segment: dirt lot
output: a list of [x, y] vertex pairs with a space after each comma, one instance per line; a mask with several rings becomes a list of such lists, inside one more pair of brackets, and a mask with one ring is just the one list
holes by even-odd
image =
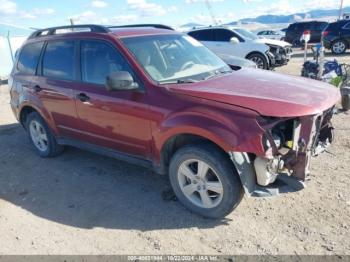
[[[22, 128], [16, 123], [9, 106], [8, 87], [0, 86], [0, 254], [212, 254], [350, 254], [350, 115], [341, 112], [335, 116], [334, 123], [337, 130], [337, 140], [328, 152], [312, 160], [312, 175], [307, 188], [301, 192], [271, 199], [244, 199], [238, 209], [222, 221], [207, 220], [190, 213], [175, 201], [167, 201], [161, 194], [169, 188], [166, 178], [153, 175], [147, 170], [118, 161], [75, 149], [69, 147], [62, 156], [54, 159], [42, 159], [36, 156]], [[288, 66], [277, 70], [286, 73], [299, 74], [302, 59], [299, 54]], [[340, 59], [349, 62], [350, 55]]]

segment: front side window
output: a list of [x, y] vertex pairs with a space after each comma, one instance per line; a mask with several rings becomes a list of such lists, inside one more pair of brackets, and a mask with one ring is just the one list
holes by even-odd
[[39, 43], [34, 43], [25, 45], [22, 49], [20, 53], [18, 62], [17, 67], [18, 71], [22, 73], [31, 75], [35, 75], [38, 63], [43, 45], [44, 42], [37, 42]]
[[152, 79], [160, 83], [176, 83], [180, 81], [199, 81], [206, 79], [219, 73], [224, 73], [231, 72], [231, 69], [219, 58], [199, 42], [189, 36], [181, 35], [160, 35], [156, 36], [149, 36], [125, 38], [123, 42], [146, 72], [150, 75]]
[[81, 62], [82, 82], [105, 85], [107, 76], [114, 72], [121, 71], [127, 71], [132, 74], [130, 67], [126, 61], [116, 49], [108, 44], [100, 41], [81, 41]]
[[233, 30], [244, 39], [249, 40], [255, 40], [259, 38], [253, 33], [245, 29], [241, 28], [237, 28]]
[[43, 75], [47, 77], [58, 79], [67, 80], [75, 80], [75, 41], [54, 41], [52, 42], [48, 42], [43, 59]]

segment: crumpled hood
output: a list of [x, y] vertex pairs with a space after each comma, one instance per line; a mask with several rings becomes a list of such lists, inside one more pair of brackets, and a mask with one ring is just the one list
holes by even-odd
[[278, 117], [293, 117], [318, 114], [332, 107], [340, 98], [340, 93], [338, 89], [328, 84], [322, 82], [300, 77], [289, 76], [263, 70], [246, 68], [223, 76], [218, 77], [205, 81], [189, 84], [167, 85], [169, 90], [177, 93], [238, 106], [251, 109], [265, 116]]
[[291, 44], [284, 41], [277, 40], [271, 39], [262, 38], [255, 41], [258, 41], [256, 42], [263, 43], [268, 45], [272, 45], [279, 46], [284, 48], [288, 46], [290, 47], [292, 46]]

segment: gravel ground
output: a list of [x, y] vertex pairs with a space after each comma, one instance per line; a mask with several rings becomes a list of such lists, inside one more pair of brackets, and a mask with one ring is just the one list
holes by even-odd
[[[219, 221], [204, 219], [190, 213], [178, 202], [164, 198], [164, 192], [169, 188], [167, 180], [163, 177], [153, 175], [147, 170], [122, 162], [69, 147], [63, 155], [54, 159], [42, 159], [36, 156], [28, 141], [25, 132], [15, 120], [10, 109], [7, 86], [0, 86], [0, 93], [0, 254], [177, 254], [333, 254], [350, 255], [350, 126], [349, 115], [345, 113], [338, 113], [334, 119], [337, 135], [337, 139], [329, 151], [312, 160], [312, 175], [306, 189], [300, 192], [270, 199], [254, 199], [245, 197], [240, 206], [224, 220]], [[278, 69], [281, 72], [298, 75], [302, 61], [299, 53], [288, 66]], [[346, 61], [350, 56], [343, 56], [341, 60]]]

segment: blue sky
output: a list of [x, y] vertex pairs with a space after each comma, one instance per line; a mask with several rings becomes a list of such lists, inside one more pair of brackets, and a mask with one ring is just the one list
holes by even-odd
[[[25, 27], [34, 27], [38, 28], [66, 24], [69, 22], [69, 18], [73, 18], [76, 23], [128, 24], [129, 23], [162, 23], [177, 26], [190, 22], [195, 22], [207, 24], [212, 24], [211, 19], [204, 0], [58, 0], [30, 0], [0, 0], [0, 23], [4, 23], [17, 25]], [[216, 18], [222, 22], [230, 22], [241, 18], [250, 17], [254, 17], [264, 14], [289, 14], [301, 11], [307, 11], [313, 9], [319, 9], [338, 8], [341, 0], [209, 0]], [[346, 6], [350, 5], [350, 0], [344, 0]]]

